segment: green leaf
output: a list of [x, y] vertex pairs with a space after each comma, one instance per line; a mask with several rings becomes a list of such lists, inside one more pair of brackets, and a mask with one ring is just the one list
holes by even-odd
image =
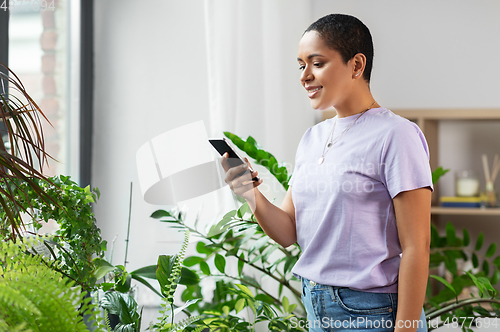
[[130, 272], [130, 274], [134, 276], [138, 276], [152, 279], [156, 279], [156, 273], [157, 265], [149, 265]]
[[454, 287], [448, 282], [443, 278], [435, 275], [430, 275], [430, 277], [435, 279], [442, 283], [444, 285], [449, 289], [456, 295], [457, 295], [457, 292], [456, 292]]
[[156, 219], [160, 219], [166, 217], [170, 217], [175, 219], [175, 218], [170, 212], [163, 210], [158, 210], [154, 212], [153, 212], [150, 217]]
[[473, 282], [475, 286], [479, 289], [479, 294], [482, 298], [483, 294], [486, 294], [486, 290], [482, 283], [481, 284], [478, 280], [478, 278], [468, 271], [464, 272], [468, 275]]
[[492, 243], [488, 248], [486, 253], [485, 255], [486, 257], [490, 257], [494, 255], [496, 250], [497, 245], [495, 244], [497, 243]]
[[477, 251], [481, 250], [482, 244], [483, 246], [484, 236], [482, 232], [481, 232], [478, 237], [475, 248], [476, 252]]
[[254, 146], [253, 145], [246, 142], [243, 147], [243, 151], [250, 157], [254, 159], [256, 158], [258, 149]]
[[214, 262], [217, 269], [222, 273], [224, 273], [226, 264], [225, 258], [221, 255], [220, 254], [216, 254], [215, 259], [214, 257]]
[[439, 266], [445, 259], [443, 255], [441, 253], [438, 252], [430, 254], [430, 265], [433, 266]]
[[493, 276], [491, 278], [491, 283], [492, 285], [496, 285], [500, 280], [500, 274], [499, 270], [495, 269]]
[[245, 214], [249, 209], [248, 203], [246, 201], [238, 210], [237, 214], [239, 218], [243, 218], [243, 217]]
[[160, 297], [163, 297], [163, 295], [147, 281], [140, 276], [138, 275], [129, 274], [133, 277], [132, 278], [140, 282], [151, 290], [155, 293]]
[[105, 293], [103, 298], [100, 302], [100, 306], [106, 310], [111, 314], [119, 315], [121, 310], [121, 303], [118, 299], [122, 296], [121, 293], [114, 291], [110, 291], [112, 292], [107, 292]]
[[240, 258], [238, 261], [238, 275], [241, 276], [242, 274], [243, 269], [245, 262], [244, 263], [245, 258], [244, 253], [241, 253]]
[[500, 256], [499, 256], [495, 258], [494, 263], [499, 270], [500, 268]]
[[287, 297], [285, 296], [284, 296], [282, 301], [282, 305], [285, 312], [288, 313], [289, 311], [289, 301]]
[[268, 163], [266, 167], [269, 169], [272, 174], [276, 174], [277, 168], [277, 163], [278, 165], [276, 158], [273, 156], [271, 156], [268, 161]]
[[474, 268], [477, 268], [479, 265], [479, 261], [477, 256], [474, 252], [472, 255], [472, 263]]
[[491, 315], [489, 311], [479, 306], [475, 306], [473, 309], [474, 311], [478, 313], [484, 317], [490, 317]]
[[249, 288], [244, 285], [240, 284], [236, 284], [237, 287], [246, 294], [252, 298], [254, 297], [252, 292], [251, 292]]
[[255, 296], [255, 300], [258, 300], [268, 304], [272, 304], [274, 303], [274, 299], [268, 295], [264, 294], [258, 294]]
[[131, 286], [131, 282], [132, 276], [129, 274], [127, 274], [125, 278], [126, 279], [120, 280], [121, 281], [115, 283], [115, 290], [119, 292], [124, 293], [129, 291]]
[[248, 136], [247, 139], [247, 143], [251, 144], [252, 145], [257, 148], [260, 148], [259, 144], [257, 142], [252, 136]]
[[464, 227], [463, 230], [463, 243], [464, 247], [467, 247], [469, 245], [470, 241], [470, 237], [468, 232]]
[[230, 309], [228, 306], [223, 306], [222, 308], [222, 312], [227, 316], [229, 315]]
[[275, 244], [271, 246], [266, 248], [263, 253], [262, 258], [263, 261], [266, 262], [271, 254], [282, 245], [278, 244]]
[[127, 296], [121, 296], [119, 299], [121, 305], [121, 309], [122, 309], [119, 314], [120, 322], [123, 324], [134, 324], [139, 317], [139, 315], [137, 312], [137, 304], [134, 299], [130, 296], [126, 295]]
[[452, 223], [450, 222], [449, 221], [446, 225], [446, 237], [447, 243], [449, 246], [453, 246], [456, 240], [456, 234], [455, 229]]
[[211, 275], [209, 266], [208, 265], [206, 262], [200, 262], [199, 267], [200, 265], [200, 269], [205, 275], [209, 276]]
[[178, 283], [182, 285], [194, 285], [199, 283], [200, 279], [197, 273], [187, 268], [183, 267], [181, 269], [181, 273], [180, 278]]
[[243, 310], [243, 309], [245, 305], [245, 299], [241, 298], [236, 302], [235, 307], [236, 313], [238, 313]]
[[254, 252], [255, 250], [259, 250], [259, 249], [269, 243], [269, 237], [267, 236], [263, 236], [258, 240], [253, 243], [248, 252], [248, 254], [250, 254]]
[[175, 255], [160, 255], [158, 258], [158, 263], [156, 272], [156, 276], [159, 283], [162, 289], [163, 289], [168, 285], [170, 284], [169, 277], [170, 279], [173, 269], [177, 256]]
[[186, 266], [190, 267], [198, 264], [205, 260], [201, 257], [197, 256], [191, 256], [184, 259], [183, 264]]
[[285, 274], [290, 272], [298, 260], [298, 257], [296, 256], [291, 256], [289, 257], [288, 257], [284, 265], [284, 272]]
[[449, 170], [450, 169], [446, 169], [446, 170], [441, 167], [438, 167], [437, 169], [432, 172], [432, 181], [434, 185], [444, 174], [446, 174]]
[[100, 280], [102, 278], [107, 274], [114, 270], [116, 268], [111, 264], [109, 263], [105, 260], [101, 258], [95, 258], [93, 261], [94, 265], [96, 269], [92, 275], [96, 280]]
[[174, 316], [176, 315], [191, 305], [196, 303], [201, 300], [203, 299], [201, 298], [196, 298], [198, 299], [193, 299], [189, 300], [181, 306], [176, 308], [174, 311]]
[[483, 262], [482, 269], [487, 277], [489, 274], [489, 264], [485, 259]]
[[210, 248], [207, 248], [205, 243], [200, 241], [200, 242], [197, 243], [196, 248], [197, 252], [201, 254], [211, 254], [214, 250]]
[[262, 161], [264, 161], [268, 159], [268, 153], [266, 151], [259, 149], [257, 152], [257, 157], [255, 158], [258, 163], [262, 163]]
[[106, 292], [112, 288], [114, 287], [114, 283], [101, 283], [102, 289], [105, 293]]
[[453, 259], [445, 250], [445, 266], [452, 274], [456, 275], [457, 273], [457, 264], [455, 259]]

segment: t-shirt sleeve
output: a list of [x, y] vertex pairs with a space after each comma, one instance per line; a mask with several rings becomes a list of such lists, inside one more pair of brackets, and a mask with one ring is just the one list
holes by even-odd
[[418, 126], [412, 122], [408, 121], [399, 124], [392, 128], [388, 134], [384, 143], [382, 154], [381, 166], [381, 178], [392, 199], [401, 192], [427, 187], [433, 190], [432, 177], [429, 161], [429, 149], [425, 137]]

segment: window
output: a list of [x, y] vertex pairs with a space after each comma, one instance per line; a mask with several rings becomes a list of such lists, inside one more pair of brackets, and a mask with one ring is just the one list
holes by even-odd
[[[8, 29], [8, 65], [19, 77], [24, 84], [27, 91], [40, 107], [52, 124], [45, 123], [43, 127], [47, 152], [57, 161], [49, 160], [49, 167], [43, 170], [49, 176], [60, 174], [71, 175], [74, 181], [86, 186], [90, 181], [90, 145], [86, 143], [82, 149], [81, 142], [91, 142], [92, 70], [92, 46], [84, 48], [89, 58], [90, 69], [83, 68], [80, 62], [82, 36], [87, 36], [87, 45], [92, 45], [92, 1], [85, 1], [85, 6], [79, 0], [10, 0], [8, 9], [0, 7], [0, 21], [5, 22], [5, 12], [10, 15], [8, 27], [0, 22], [0, 45], [4, 41]], [[83, 96], [81, 72], [87, 75], [85, 80], [88, 94]], [[81, 121], [81, 110], [83, 104], [86, 112], [83, 128]], [[0, 50], [0, 61], [6, 62], [5, 55]], [[82, 150], [85, 150], [86, 155], [82, 157]]]

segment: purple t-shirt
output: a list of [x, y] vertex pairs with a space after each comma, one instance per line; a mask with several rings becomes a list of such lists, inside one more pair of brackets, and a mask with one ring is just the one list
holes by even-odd
[[[428, 148], [424, 135], [417, 125], [383, 108], [375, 108], [364, 113], [326, 154], [323, 164], [318, 163], [336, 118], [326, 120], [308, 129], [301, 140], [297, 151], [295, 168], [291, 181], [293, 202], [295, 207], [297, 239], [302, 251], [301, 256], [293, 269], [293, 273], [322, 284], [347, 287], [372, 292], [397, 292], [397, 285], [401, 251], [392, 199], [400, 192], [425, 187], [433, 188]], [[339, 136], [360, 114], [337, 119], [334, 138]]]

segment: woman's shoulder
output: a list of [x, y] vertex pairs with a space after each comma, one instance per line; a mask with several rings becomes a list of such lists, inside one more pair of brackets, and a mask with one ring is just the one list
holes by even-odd
[[394, 113], [391, 110], [381, 107], [374, 110], [370, 115], [370, 124], [386, 134], [389, 134], [397, 132], [414, 131], [419, 132], [420, 130], [417, 124], [401, 116]]

